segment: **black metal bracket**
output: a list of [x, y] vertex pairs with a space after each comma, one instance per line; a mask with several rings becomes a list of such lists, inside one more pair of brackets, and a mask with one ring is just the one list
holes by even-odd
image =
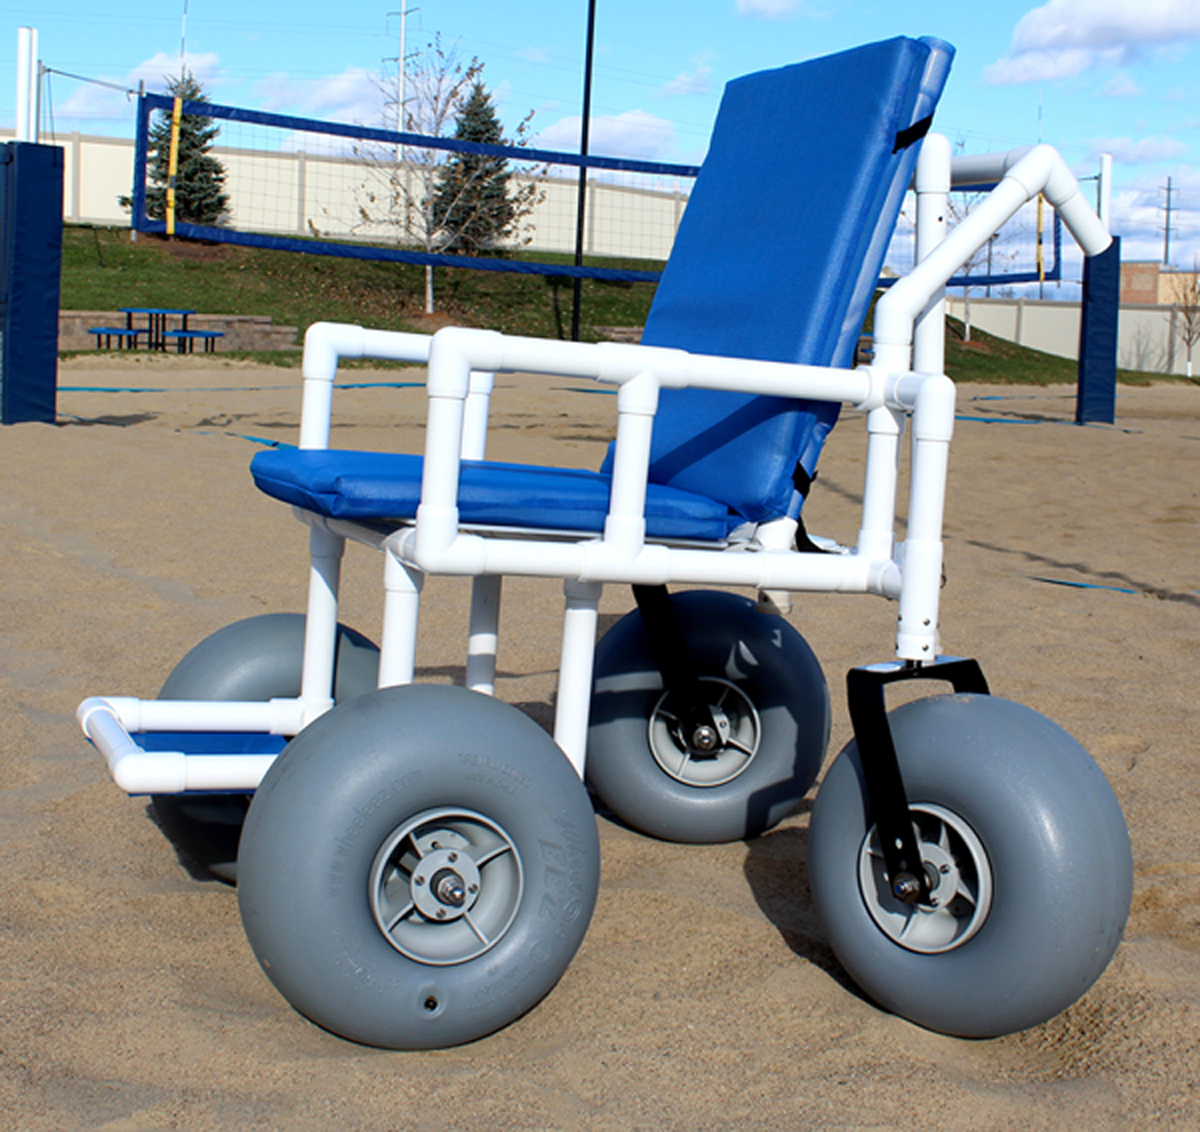
[[852, 668], [847, 675], [848, 705], [863, 773], [867, 798], [879, 839], [887, 877], [894, 897], [906, 903], [928, 903], [932, 886], [923, 866], [886, 711], [885, 688], [888, 684], [919, 679], [947, 680], [958, 693], [989, 694], [988, 684], [977, 661], [963, 658], [942, 658], [932, 662], [895, 662]]
[[665, 692], [669, 693], [672, 713], [679, 719], [680, 739], [695, 756], [716, 755], [720, 745], [720, 732], [700, 682], [700, 674], [689, 652], [665, 585], [635, 585], [631, 587], [645, 627], [649, 650], [662, 678]]

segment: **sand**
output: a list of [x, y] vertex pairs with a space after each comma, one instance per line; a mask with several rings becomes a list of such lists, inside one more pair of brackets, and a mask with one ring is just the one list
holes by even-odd
[[[572, 966], [546, 1001], [505, 1031], [460, 1049], [421, 1054], [372, 1051], [329, 1036], [290, 1009], [260, 972], [241, 931], [234, 890], [196, 873], [154, 826], [146, 801], [122, 795], [72, 720], [85, 694], [152, 695], [189, 646], [236, 618], [303, 608], [306, 536], [285, 507], [256, 493], [246, 470], [258, 439], [296, 437], [299, 372], [210, 359], [123, 357], [65, 361], [58, 426], [19, 425], [0, 432], [0, 1127], [19, 1129], [929, 1129], [1200, 1128], [1200, 681], [1200, 388], [1182, 384], [1120, 389], [1116, 426], [1073, 427], [1073, 390], [963, 387], [951, 471], [942, 634], [946, 650], [980, 658], [995, 691], [1050, 715], [1092, 751], [1125, 809], [1135, 856], [1135, 897], [1126, 938], [1109, 970], [1081, 1001], [1044, 1026], [1000, 1040], [968, 1042], [929, 1033], [880, 1010], [857, 993], [834, 959], [812, 911], [805, 874], [807, 807], [758, 841], [697, 848], [657, 843], [599, 818], [604, 873], [594, 922]], [[503, 378], [494, 400], [492, 456], [595, 466], [612, 428], [613, 398], [571, 390], [577, 383]], [[831, 758], [848, 739], [843, 671], [891, 655], [894, 610], [880, 599], [821, 596], [799, 600], [791, 619], [822, 659], [835, 703]], [[499, 695], [550, 719], [561, 598], [558, 583], [515, 580], [506, 587]], [[358, 388], [338, 393], [336, 445], [418, 447], [425, 404], [420, 388]], [[861, 419], [849, 412], [829, 445], [807, 515], [814, 532], [853, 541], [863, 453]], [[419, 662], [422, 680], [462, 680], [465, 583], [433, 579], [427, 585]], [[377, 637], [381, 563], [369, 550], [349, 550], [342, 619]], [[419, 370], [352, 371], [353, 382], [419, 382]], [[632, 605], [625, 590], [605, 593], [605, 624]]]

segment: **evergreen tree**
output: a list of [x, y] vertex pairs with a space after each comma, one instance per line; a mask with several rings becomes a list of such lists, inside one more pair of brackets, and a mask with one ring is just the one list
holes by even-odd
[[[223, 192], [226, 174], [221, 162], [208, 152], [220, 130], [211, 118], [184, 113], [180, 121], [175, 191], [175, 216], [177, 221], [202, 225], [218, 225], [227, 217], [229, 197]], [[160, 220], [165, 219], [171, 135], [171, 113], [159, 112], [151, 124], [149, 134], [150, 183], [146, 192], [146, 212], [149, 217]], [[167, 81], [167, 94], [191, 102], [208, 102], [200, 83], [190, 73]], [[122, 197], [120, 202], [128, 208], [132, 203], [130, 197]]]
[[[509, 195], [509, 172], [504, 158], [457, 152], [440, 170], [431, 203], [432, 220], [441, 237], [444, 250], [470, 255], [492, 247], [510, 235], [518, 218], [518, 209]], [[495, 145], [506, 144], [489, 94], [481, 82], [476, 81], [456, 118], [455, 139]]]

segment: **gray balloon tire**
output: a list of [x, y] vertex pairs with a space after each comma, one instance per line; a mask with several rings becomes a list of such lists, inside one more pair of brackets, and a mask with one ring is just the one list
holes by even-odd
[[[282, 613], [261, 615], [230, 624], [198, 643], [181, 659], [160, 690], [158, 699], [213, 701], [261, 701], [300, 695], [305, 618], [301, 614]], [[156, 795], [151, 800], [157, 822], [170, 841], [214, 876], [229, 883], [236, 883], [238, 842], [251, 794], [242, 792], [193, 795]], [[339, 624], [335, 673], [335, 701], [346, 701], [376, 689], [379, 651], [366, 636]]]
[[726, 678], [747, 694], [762, 723], [757, 752], [742, 774], [718, 786], [694, 786], [673, 779], [657, 763], [651, 751], [648, 730], [651, 711], [662, 692], [662, 679], [651, 657], [641, 616], [636, 610], [620, 620], [600, 640], [596, 652], [586, 763], [587, 780], [612, 813], [637, 830], [664, 840], [689, 843], [727, 842], [758, 836], [794, 811], [818, 774], [827, 749], [830, 730], [829, 696], [821, 666], [803, 637], [781, 616], [760, 612], [753, 601], [741, 595], [716, 591], [683, 591], [670, 596], [690, 654], [702, 675]]
[[[593, 911], [599, 884], [599, 841], [591, 802], [574, 769], [548, 734], [514, 707], [459, 687], [418, 685], [384, 689], [329, 712], [294, 739], [266, 775], [251, 805], [242, 836], [238, 896], [246, 934], [267, 977], [298, 1011], [323, 1028], [361, 1044], [394, 1049], [443, 1048], [480, 1038], [508, 1024], [536, 1005], [557, 983], [581, 944]], [[509, 924], [485, 953], [462, 962], [423, 963], [394, 947], [374, 918], [369, 890], [379, 850], [416, 816], [449, 808], [479, 815], [503, 829], [518, 852], [523, 876], [519, 903]]]
[[925, 1028], [961, 1037], [986, 1038], [1017, 1032], [1047, 1021], [1081, 997], [1103, 973], [1119, 944], [1128, 914], [1132, 889], [1132, 859], [1127, 829], [1117, 799], [1099, 767], [1066, 731], [1027, 707], [994, 696], [948, 695], [915, 701], [891, 711], [889, 720], [910, 804], [932, 803], [964, 819], [981, 841], [992, 872], [992, 904], [977, 934], [952, 950], [930, 955], [908, 950], [889, 938], [872, 919], [863, 898], [858, 872], [861, 846], [873, 824], [865, 797], [858, 751], [853, 740], [830, 767], [814, 802], [808, 841], [808, 866], [813, 902], [829, 942], [846, 972], [877, 1004]]

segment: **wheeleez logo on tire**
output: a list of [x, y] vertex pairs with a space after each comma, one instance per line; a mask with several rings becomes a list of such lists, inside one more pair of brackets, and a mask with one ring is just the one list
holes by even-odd
[[341, 835], [334, 838], [334, 855], [328, 876], [328, 892], [335, 897], [340, 891], [349, 857], [354, 845], [367, 822], [392, 796], [402, 794], [421, 782], [424, 773], [419, 770], [414, 770], [377, 791], [363, 806], [354, 807], [354, 817]]
[[[486, 782], [512, 793], [512, 783], [527, 789], [532, 785], [532, 778], [509, 764], [488, 756], [464, 752], [458, 754], [459, 765], [470, 770], [468, 777], [476, 781]], [[509, 782], [494, 778], [495, 775], [504, 776]]]
[[583, 866], [584, 858], [581, 835], [573, 823], [560, 818], [555, 822], [564, 841], [554, 843], [541, 838], [539, 845], [545, 868], [545, 886], [539, 908], [539, 916], [553, 920], [563, 927], [568, 927], [579, 919], [584, 909], [582, 895], [585, 889]]

